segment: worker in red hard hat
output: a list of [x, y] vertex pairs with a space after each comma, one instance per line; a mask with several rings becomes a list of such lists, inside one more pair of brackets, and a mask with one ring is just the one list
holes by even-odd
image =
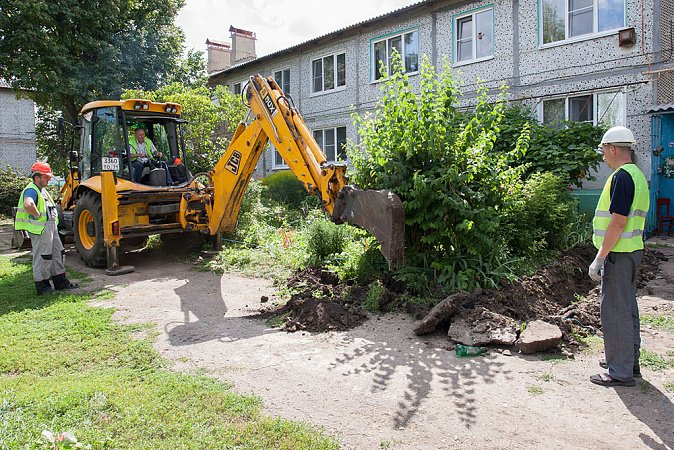
[[[65, 260], [65, 251], [58, 234], [58, 214], [55, 203], [46, 188], [53, 175], [48, 163], [37, 161], [31, 167], [31, 181], [24, 189], [19, 199], [15, 221], [15, 229], [28, 231], [31, 240], [33, 257], [33, 275], [38, 296], [54, 290], [71, 289], [79, 287], [77, 283], [73, 283], [67, 278], [64, 264]], [[53, 282], [53, 290], [50, 280]]]

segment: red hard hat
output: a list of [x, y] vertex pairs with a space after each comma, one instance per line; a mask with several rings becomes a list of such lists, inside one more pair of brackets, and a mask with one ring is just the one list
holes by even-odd
[[50, 177], [53, 177], [50, 166], [48, 163], [39, 161], [34, 163], [31, 167], [31, 171], [33, 174], [38, 173], [42, 174], [47, 175]]

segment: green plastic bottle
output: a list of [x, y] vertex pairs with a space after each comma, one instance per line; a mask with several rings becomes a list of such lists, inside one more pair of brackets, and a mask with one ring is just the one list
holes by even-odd
[[461, 344], [457, 344], [455, 348], [455, 352], [456, 356], [461, 357], [475, 356], [479, 356], [486, 352], [486, 348], [484, 347], [473, 346], [469, 346]]

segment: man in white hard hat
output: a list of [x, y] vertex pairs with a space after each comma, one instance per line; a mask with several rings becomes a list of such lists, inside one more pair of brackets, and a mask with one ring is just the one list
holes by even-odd
[[605, 162], [614, 171], [605, 184], [598, 203], [593, 222], [593, 243], [598, 250], [595, 258], [589, 268], [589, 276], [596, 281], [601, 281], [601, 298], [600, 311], [606, 359], [599, 362], [608, 372], [590, 376], [593, 383], [605, 386], [635, 386], [635, 377], [640, 377], [639, 357], [640, 351], [640, 326], [636, 292], [637, 273], [643, 254], [643, 235], [649, 204], [648, 184], [642, 172], [632, 161], [631, 147], [635, 142], [633, 133], [625, 127], [618, 126], [610, 129], [603, 136], [600, 147]]

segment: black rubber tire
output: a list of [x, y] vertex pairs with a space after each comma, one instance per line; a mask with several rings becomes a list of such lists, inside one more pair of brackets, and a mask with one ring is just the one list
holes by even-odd
[[[102, 221], [102, 207], [100, 195], [94, 192], [86, 192], [78, 200], [74, 210], [73, 228], [76, 248], [82, 259], [85, 264], [90, 267], [106, 267], [107, 263], [107, 255], [104, 243], [104, 235]], [[87, 212], [93, 220], [86, 222], [86, 216], [80, 225], [80, 216]], [[86, 236], [92, 239], [91, 245], [87, 245], [83, 244], [81, 236]], [[87, 227], [84, 229], [79, 229], [83, 226]]]

